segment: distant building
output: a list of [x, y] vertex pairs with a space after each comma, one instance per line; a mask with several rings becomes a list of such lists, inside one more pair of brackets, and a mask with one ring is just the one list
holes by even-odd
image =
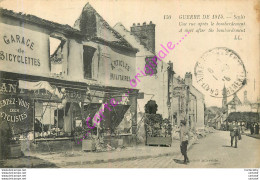
[[206, 125], [210, 127], [214, 127], [216, 129], [221, 129], [221, 125], [224, 121], [226, 119], [222, 119], [224, 118], [224, 114], [223, 113], [222, 108], [216, 107], [217, 106], [212, 106], [207, 108], [206, 107], [205, 116], [205, 121]]
[[184, 79], [181, 79], [179, 76], [176, 78], [173, 73], [172, 80], [171, 79], [170, 84], [169, 88], [172, 88], [171, 93], [172, 91], [172, 95], [170, 95], [171, 112], [174, 120], [174, 124], [178, 126], [180, 125], [180, 121], [183, 120], [187, 120], [187, 121], [192, 129], [200, 128], [204, 128], [204, 95], [192, 85], [192, 74], [189, 72], [187, 72]]
[[242, 102], [238, 97], [235, 92], [234, 96], [233, 94], [233, 99], [227, 103], [227, 111], [229, 115], [232, 112], [259, 112], [258, 109], [258, 104], [257, 102], [253, 103], [250, 102], [247, 98], [247, 91], [244, 91], [244, 101]]
[[[233, 96], [232, 100], [231, 100], [222, 108], [223, 110], [223, 117], [224, 121], [222, 123], [225, 121], [226, 123], [234, 121], [238, 121], [246, 123], [246, 127], [248, 127], [248, 123], [260, 122], [259, 121], [260, 113], [259, 115], [260, 109], [260, 102], [258, 98], [257, 102], [251, 103], [247, 98], [247, 91], [244, 91], [244, 95], [243, 102], [240, 100], [236, 93]], [[224, 100], [226, 96], [224, 89], [223, 90], [223, 101], [226, 101]]]
[[192, 128], [203, 128], [204, 126], [204, 105], [205, 103], [204, 98], [204, 94], [203, 94], [197, 89], [193, 86], [192, 79], [192, 74], [189, 72], [188, 71], [185, 75], [185, 84], [190, 88], [188, 89], [190, 94], [188, 101], [189, 101], [188, 108], [189, 106], [188, 116], [189, 116], [188, 118], [190, 122]]

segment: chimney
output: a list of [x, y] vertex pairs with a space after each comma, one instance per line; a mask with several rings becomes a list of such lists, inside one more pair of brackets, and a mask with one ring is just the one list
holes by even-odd
[[172, 73], [173, 78], [175, 73], [175, 71], [174, 73], [173, 66], [173, 62], [169, 61], [168, 64], [167, 70], [171, 73]]
[[143, 25], [140, 25], [140, 23], [137, 23], [137, 26], [133, 26], [130, 28], [132, 33], [138, 37], [140, 40], [142, 45], [143, 43], [151, 52], [155, 53], [155, 24], [151, 23], [153, 22], [151, 20], [149, 24], [146, 24], [146, 22], [143, 23]]
[[173, 64], [170, 60], [168, 63], [169, 70], [172, 71], [173, 71]]
[[191, 72], [186, 72], [185, 77], [185, 84], [191, 86], [192, 84], [192, 76]]

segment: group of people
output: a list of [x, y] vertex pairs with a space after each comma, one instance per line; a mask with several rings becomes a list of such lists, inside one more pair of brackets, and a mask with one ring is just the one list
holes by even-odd
[[[190, 162], [187, 153], [187, 148], [189, 141], [190, 137], [189, 130], [188, 126], [186, 126], [186, 121], [184, 120], [182, 120], [180, 124], [180, 148], [181, 152], [184, 157], [184, 163], [186, 164]], [[232, 124], [229, 125], [229, 128], [231, 140], [231, 147], [233, 147], [233, 144], [236, 149], [238, 146], [238, 140], [241, 140], [242, 138], [241, 133], [242, 135], [242, 130], [241, 126], [239, 126], [237, 121], [233, 121]], [[234, 143], [235, 140], [235, 145]]]
[[258, 123], [251, 123], [253, 124], [249, 124], [250, 131], [251, 135], [254, 134], [259, 134], [259, 127]]

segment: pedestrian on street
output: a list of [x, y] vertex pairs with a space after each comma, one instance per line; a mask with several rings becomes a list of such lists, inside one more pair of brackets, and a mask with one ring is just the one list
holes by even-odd
[[254, 123], [250, 124], [250, 132], [252, 136], [254, 133], [254, 124], [252, 124]]
[[233, 145], [234, 138], [235, 140], [235, 148], [237, 148], [237, 143], [239, 134], [239, 130], [237, 121], [233, 121], [233, 123], [230, 127], [230, 131], [231, 141], [231, 148]]
[[255, 134], [259, 134], [259, 125], [260, 124], [256, 123], [255, 128]]
[[239, 126], [238, 124], [238, 140], [242, 140], [242, 135], [243, 131], [242, 128], [242, 124], [241, 121]]
[[180, 146], [181, 152], [184, 157], [184, 162], [185, 164], [189, 163], [189, 159], [187, 155], [187, 147], [190, 136], [189, 138], [189, 131], [187, 125], [186, 127], [186, 122], [185, 120], [181, 120], [180, 136]]
[[228, 122], [226, 131], [229, 131], [230, 125]]

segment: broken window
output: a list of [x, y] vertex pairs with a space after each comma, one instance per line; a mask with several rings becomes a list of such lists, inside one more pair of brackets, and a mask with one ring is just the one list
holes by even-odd
[[93, 67], [92, 69], [93, 63], [93, 57], [96, 50], [95, 48], [88, 46], [83, 46], [83, 59], [84, 73], [84, 77], [85, 79], [92, 78], [93, 70], [92, 72]]
[[50, 64], [51, 74], [56, 77], [61, 77], [62, 75], [63, 69], [62, 65], [63, 55], [63, 45], [64, 45], [66, 41], [62, 38], [60, 37], [56, 37], [53, 35], [49, 37], [49, 50]]

